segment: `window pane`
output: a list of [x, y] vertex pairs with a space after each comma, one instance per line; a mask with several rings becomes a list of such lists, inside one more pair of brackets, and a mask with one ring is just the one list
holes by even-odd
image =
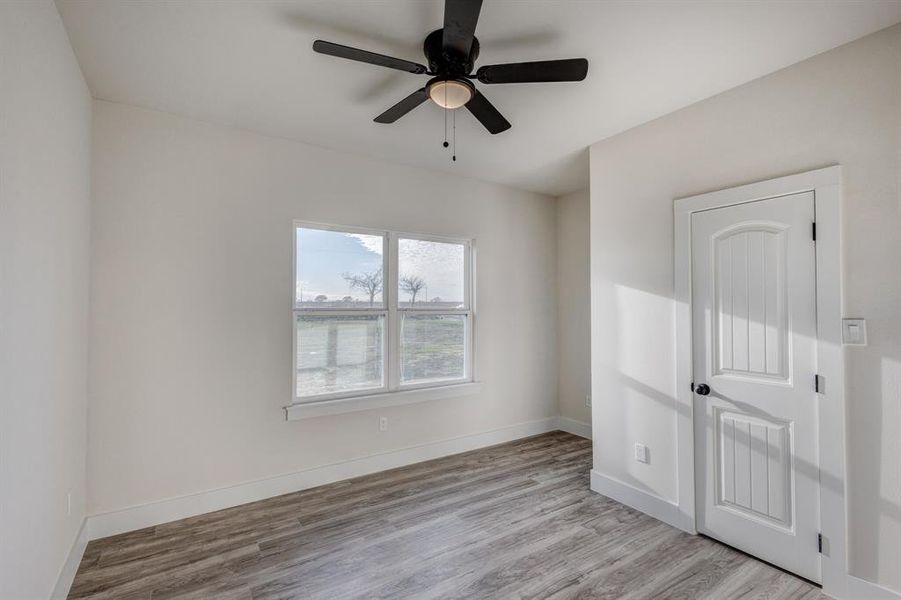
[[322, 316], [296, 314], [296, 338], [297, 354], [296, 358], [297, 396], [301, 397], [332, 393], [383, 387], [383, 343], [384, 317], [380, 315]]
[[310, 308], [366, 308], [383, 306], [383, 236], [340, 232], [306, 228], [297, 228], [295, 304], [299, 307]]
[[402, 316], [401, 337], [401, 379], [403, 383], [438, 381], [452, 379], [462, 379], [465, 375], [465, 339], [466, 315], [408, 315]]
[[401, 238], [398, 242], [398, 252], [399, 272], [398, 276], [399, 294], [399, 306], [405, 309], [409, 307], [443, 309], [463, 307], [465, 291], [464, 244], [437, 242]]

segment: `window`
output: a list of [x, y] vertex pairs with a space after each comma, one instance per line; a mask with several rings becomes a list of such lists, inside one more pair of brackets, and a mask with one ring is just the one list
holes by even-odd
[[472, 380], [471, 241], [297, 223], [295, 227], [294, 366], [295, 404], [467, 382]]

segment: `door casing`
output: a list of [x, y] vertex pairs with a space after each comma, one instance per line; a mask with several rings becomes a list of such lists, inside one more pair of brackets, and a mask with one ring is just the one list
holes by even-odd
[[840, 598], [846, 596], [848, 585], [845, 474], [845, 393], [841, 322], [841, 165], [825, 168], [674, 200], [674, 280], [676, 329], [677, 502], [684, 529], [696, 534], [693, 394], [691, 387], [693, 374], [692, 347], [691, 215], [695, 212], [806, 192], [814, 192], [816, 227], [816, 271], [817, 373], [821, 378], [819, 397], [820, 530], [823, 540], [821, 562], [824, 591]]

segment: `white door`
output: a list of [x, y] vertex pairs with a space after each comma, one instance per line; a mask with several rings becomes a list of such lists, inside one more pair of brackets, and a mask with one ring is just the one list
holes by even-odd
[[697, 521], [699, 531], [813, 581], [821, 580], [818, 548], [819, 492], [817, 395], [815, 391], [816, 350], [814, 204], [812, 191], [693, 213], [691, 222], [692, 250], [692, 304]]

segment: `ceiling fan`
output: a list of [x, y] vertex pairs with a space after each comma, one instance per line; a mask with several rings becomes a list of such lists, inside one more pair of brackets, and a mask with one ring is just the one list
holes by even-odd
[[483, 66], [473, 73], [474, 64], [479, 54], [479, 43], [474, 34], [483, 0], [445, 0], [444, 27], [429, 34], [425, 39], [423, 47], [428, 66], [405, 60], [316, 39], [312, 49], [319, 53], [433, 77], [423, 88], [417, 90], [375, 118], [377, 123], [393, 123], [428, 99], [445, 109], [455, 109], [465, 106], [493, 135], [508, 130], [512, 126], [475, 86], [472, 79], [487, 84], [580, 81], [587, 76], [588, 62], [585, 58], [500, 64]]

